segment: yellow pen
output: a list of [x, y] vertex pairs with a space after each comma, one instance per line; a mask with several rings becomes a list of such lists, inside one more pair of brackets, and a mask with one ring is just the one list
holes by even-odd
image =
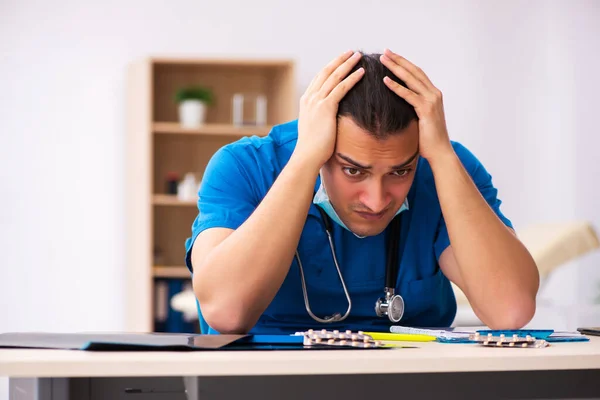
[[392, 333], [380, 332], [364, 332], [364, 334], [369, 335], [373, 340], [394, 341], [403, 341], [422, 342], [426, 342], [435, 341], [436, 337], [431, 335], [417, 334]]

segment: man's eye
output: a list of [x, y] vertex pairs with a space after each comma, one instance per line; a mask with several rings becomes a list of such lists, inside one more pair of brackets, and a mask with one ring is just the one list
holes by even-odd
[[400, 177], [406, 176], [409, 172], [411, 170], [407, 169], [403, 169], [405, 170], [397, 170], [393, 172], [394, 175]]
[[343, 169], [346, 175], [354, 177], [359, 176], [361, 173], [358, 169], [354, 168], [350, 168], [348, 167]]

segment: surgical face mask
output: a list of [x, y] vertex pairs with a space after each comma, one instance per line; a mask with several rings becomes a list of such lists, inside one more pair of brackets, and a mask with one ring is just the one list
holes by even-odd
[[[337, 214], [331, 203], [324, 186], [322, 176], [319, 188], [315, 195], [313, 199], [314, 204], [321, 207], [330, 218], [339, 225], [351, 232], [357, 237], [361, 239], [367, 236], [360, 236], [350, 230], [342, 221]], [[396, 213], [395, 216], [403, 211], [408, 209], [409, 207], [407, 199], [405, 199], [402, 205]]]

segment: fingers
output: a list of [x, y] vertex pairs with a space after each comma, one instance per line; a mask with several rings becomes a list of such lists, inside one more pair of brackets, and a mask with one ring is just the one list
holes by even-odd
[[383, 80], [387, 87], [400, 97], [405, 100], [414, 107], [418, 109], [419, 103], [419, 95], [386, 76]]
[[356, 52], [343, 63], [336, 68], [325, 81], [319, 91], [319, 98], [326, 98], [334, 88], [336, 88], [340, 82], [346, 78], [350, 72], [355, 66], [362, 56], [360, 52]]
[[316, 92], [320, 90], [323, 84], [335, 70], [352, 56], [354, 52], [349, 50], [337, 57], [325, 66], [323, 70], [315, 76], [307, 89], [307, 93]]
[[389, 49], [385, 49], [383, 54], [397, 64], [403, 67], [409, 71], [426, 86], [430, 89], [435, 88], [435, 87], [424, 72], [418, 67], [403, 57], [393, 52]]
[[404, 81], [408, 87], [410, 89], [414, 92], [420, 94], [426, 94], [429, 90], [422, 81], [416, 78], [411, 71], [402, 66], [398, 64], [387, 56], [383, 54], [380, 58], [380, 61], [397, 77]]
[[361, 67], [355, 71], [346, 78], [340, 83], [330, 92], [328, 97], [334, 102], [338, 104], [353, 86], [363, 77], [364, 73], [364, 68]]

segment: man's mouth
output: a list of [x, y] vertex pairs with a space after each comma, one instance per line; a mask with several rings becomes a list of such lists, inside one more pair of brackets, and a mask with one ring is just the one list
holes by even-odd
[[365, 212], [355, 211], [358, 215], [364, 219], [372, 221], [381, 219], [386, 213], [385, 209], [384, 211], [383, 211], [379, 213], [373, 213]]

